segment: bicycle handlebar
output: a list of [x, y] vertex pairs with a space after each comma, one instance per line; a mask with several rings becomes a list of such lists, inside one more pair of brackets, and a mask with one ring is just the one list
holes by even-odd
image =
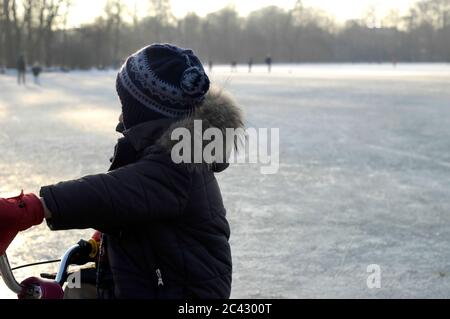
[[65, 253], [61, 259], [61, 261], [59, 269], [56, 276], [55, 280], [60, 286], [64, 286], [63, 285], [67, 279], [67, 271], [70, 264], [72, 258], [81, 248], [79, 244], [76, 244], [69, 248]]
[[[25, 287], [17, 282], [12, 271], [6, 254], [0, 256], [0, 274], [7, 287], [16, 294], [20, 294]], [[61, 261], [55, 280], [56, 283], [62, 287], [67, 279], [67, 271], [70, 265], [72, 257], [78, 252], [79, 252], [82, 247], [78, 244], [69, 248], [65, 253], [61, 259]]]
[[22, 291], [23, 287], [23, 286], [18, 283], [13, 274], [6, 254], [0, 256], [0, 274], [2, 277], [7, 287], [12, 291], [17, 294], [18, 294]]

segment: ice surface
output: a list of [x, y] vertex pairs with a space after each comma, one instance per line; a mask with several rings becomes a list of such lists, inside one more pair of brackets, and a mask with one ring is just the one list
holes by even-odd
[[[218, 176], [231, 223], [234, 266], [233, 297], [238, 298], [335, 298], [350, 297], [375, 298], [450, 297], [450, 65], [372, 65], [285, 65], [277, 67], [269, 76], [263, 66], [256, 66], [252, 74], [247, 74], [245, 66], [240, 66], [237, 73], [230, 73], [228, 66], [216, 67], [212, 79], [232, 93], [245, 110], [249, 126], [280, 128], [280, 169], [277, 175], [261, 175], [258, 165], [238, 165]], [[0, 194], [13, 195], [22, 188], [37, 192], [40, 186], [106, 170], [117, 136], [114, 131], [120, 109], [114, 90], [114, 72], [44, 73], [41, 87], [30, 84], [25, 87], [16, 87], [14, 75], [0, 76]], [[79, 239], [90, 235], [90, 231], [52, 232], [41, 226], [20, 234], [8, 252], [13, 265], [54, 258]], [[381, 265], [381, 289], [368, 289], [366, 267], [371, 264]], [[19, 279], [53, 268], [43, 267], [17, 272]], [[0, 284], [0, 297], [11, 297]]]

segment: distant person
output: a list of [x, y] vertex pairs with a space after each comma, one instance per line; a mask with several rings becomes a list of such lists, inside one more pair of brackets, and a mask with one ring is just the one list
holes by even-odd
[[[116, 146], [109, 172], [42, 187], [39, 195], [22, 193], [16, 197], [8, 199], [0, 198], [0, 256], [4, 254], [10, 244], [18, 233], [46, 221], [50, 230], [95, 229], [102, 232], [101, 239], [100, 255], [96, 259], [97, 299], [225, 299], [230, 297], [232, 280], [232, 257], [229, 241], [230, 229], [219, 185], [214, 174], [223, 173], [229, 166], [228, 155], [236, 145], [217, 136], [224, 147], [221, 151], [208, 152], [209, 143], [204, 143], [204, 134], [197, 134], [197, 121], [202, 122], [204, 130], [213, 129], [219, 131], [243, 129], [243, 120], [240, 108], [219, 89], [210, 88], [210, 81], [199, 59], [193, 51], [166, 44], [152, 44], [130, 56], [116, 76], [116, 89], [121, 105], [121, 115], [116, 130], [123, 134]], [[192, 150], [192, 156], [184, 157], [191, 143], [200, 146], [200, 150]], [[186, 137], [180, 136], [180, 143], [172, 138], [178, 132], [187, 131]], [[181, 142], [188, 145], [179, 149]]]
[[210, 74], [213, 70], [213, 61], [211, 60], [209, 60], [208, 64], [209, 68], [209, 69]]
[[252, 72], [253, 62], [253, 58], [250, 58], [248, 62], [248, 72], [250, 73]]
[[237, 72], [237, 61], [232, 61], [231, 64], [231, 72]]
[[268, 72], [271, 73], [272, 65], [272, 60], [271, 56], [267, 56], [266, 59], [266, 63], [268, 67]]
[[26, 84], [26, 63], [24, 55], [20, 55], [17, 61], [18, 82], [18, 85], [25, 84]]
[[39, 77], [42, 71], [42, 67], [38, 64], [40, 63], [35, 62], [32, 68], [32, 72], [34, 77], [34, 83], [38, 85], [40, 84]]

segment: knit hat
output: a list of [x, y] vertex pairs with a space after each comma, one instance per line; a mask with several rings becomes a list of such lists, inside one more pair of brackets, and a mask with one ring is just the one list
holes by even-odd
[[119, 72], [116, 83], [116, 89], [122, 104], [124, 124], [127, 129], [144, 122], [165, 118], [179, 119], [190, 116], [196, 108], [201, 105], [210, 86], [210, 82], [201, 63], [192, 50], [180, 48], [169, 44], [153, 44], [140, 50], [128, 58]]

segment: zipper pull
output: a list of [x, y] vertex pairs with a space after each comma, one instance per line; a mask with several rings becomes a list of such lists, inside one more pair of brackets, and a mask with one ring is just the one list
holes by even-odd
[[160, 269], [157, 269], [156, 272], [158, 279], [158, 287], [160, 286], [164, 286], [163, 280], [162, 279], [162, 275]]

